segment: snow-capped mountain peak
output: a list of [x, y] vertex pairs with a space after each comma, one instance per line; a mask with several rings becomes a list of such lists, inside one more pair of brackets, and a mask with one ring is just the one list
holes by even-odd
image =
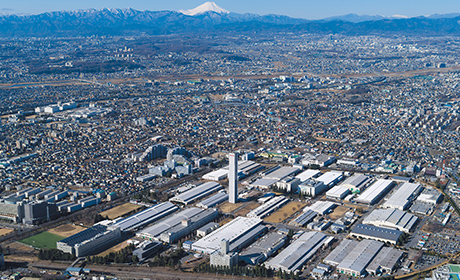
[[206, 12], [210, 11], [218, 13], [223, 13], [227, 14], [230, 13], [229, 11], [222, 8], [213, 2], [207, 2], [193, 9], [187, 10], [182, 10], [178, 11], [180, 12], [187, 15], [193, 16], [205, 13]]

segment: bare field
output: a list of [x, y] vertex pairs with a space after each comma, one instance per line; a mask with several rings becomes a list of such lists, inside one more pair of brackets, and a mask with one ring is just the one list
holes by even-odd
[[286, 205], [276, 211], [266, 218], [264, 220], [265, 222], [274, 223], [278, 223], [282, 222], [304, 207], [307, 206], [305, 205], [307, 204], [299, 202], [294, 201], [290, 202]]
[[244, 216], [252, 210], [261, 205], [253, 200], [252, 202], [248, 203], [245, 207], [239, 210], [235, 213], [235, 216]]
[[69, 224], [64, 224], [55, 228], [48, 230], [48, 232], [61, 236], [65, 238], [80, 232], [86, 229], [86, 228], [77, 225]]
[[126, 247], [130, 244], [127, 243], [127, 241], [124, 241], [104, 251], [97, 255], [98, 256], [102, 256], [102, 257], [107, 255], [112, 252], [117, 252]]
[[351, 208], [344, 206], [342, 206], [340, 205], [336, 207], [333, 212], [328, 215], [330, 219], [334, 220], [338, 219], [343, 216], [346, 212], [350, 210]]
[[6, 235], [14, 231], [14, 229], [2, 228], [0, 230], [0, 236]]
[[228, 217], [223, 220], [219, 222], [219, 227], [221, 227], [232, 220], [233, 220], [232, 218]]
[[104, 217], [107, 216], [111, 220], [125, 215], [129, 213], [137, 210], [142, 207], [141, 205], [137, 205], [129, 203], [125, 203], [125, 204], [118, 206], [115, 207], [111, 209], [104, 211], [100, 213], [99, 214]]
[[219, 210], [223, 213], [230, 213], [243, 205], [243, 203], [237, 203], [233, 204], [228, 202], [225, 202], [219, 206], [218, 207]]

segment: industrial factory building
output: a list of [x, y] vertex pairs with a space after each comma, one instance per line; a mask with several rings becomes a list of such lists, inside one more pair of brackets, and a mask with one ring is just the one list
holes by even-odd
[[165, 203], [158, 204], [144, 210], [138, 213], [116, 222], [112, 225], [115, 226], [120, 227], [121, 230], [124, 231], [134, 230], [142, 227], [150, 223], [152, 223], [178, 210], [179, 208], [173, 204], [169, 202], [163, 202]]
[[266, 266], [276, 270], [280, 269], [287, 272], [294, 272], [298, 270], [324, 245], [327, 239], [327, 235], [320, 232], [308, 232], [304, 233], [279, 254], [267, 262], [266, 261]]
[[57, 242], [57, 249], [61, 250], [61, 251], [76, 255], [77, 257], [81, 257], [94, 254], [101, 251], [106, 249], [118, 242], [121, 236], [121, 232], [119, 227], [113, 227], [101, 224], [97, 224], [92, 227], [66, 238]]
[[136, 235], [144, 239], [161, 241], [169, 243], [173, 243], [196, 230], [202, 226], [212, 221], [218, 217], [218, 211], [214, 208], [204, 210], [200, 208], [188, 208], [169, 217], [137, 233]]
[[206, 182], [195, 187], [170, 199], [171, 202], [176, 202], [181, 203], [185, 205], [187, 205], [193, 202], [209, 195], [223, 188], [221, 185], [215, 182]]
[[263, 233], [266, 231], [266, 227], [262, 225], [262, 220], [258, 218], [252, 218], [238, 217], [199, 240], [192, 245], [192, 249], [200, 253], [211, 254], [215, 251], [221, 249], [221, 240], [229, 240], [229, 251], [236, 251], [248, 245]]

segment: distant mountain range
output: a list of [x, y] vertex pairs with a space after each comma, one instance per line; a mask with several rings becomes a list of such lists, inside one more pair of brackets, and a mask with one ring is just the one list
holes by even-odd
[[106, 9], [98, 10], [92, 9], [84, 10], [52, 12], [35, 15], [8, 15], [0, 16], [0, 37], [43, 37], [48, 36], [61, 37], [103, 35], [139, 35], [182, 34], [236, 32], [282, 31], [325, 34], [368, 35], [460, 35], [460, 14], [435, 15], [410, 18], [357, 15], [353, 14], [319, 20], [308, 20], [279, 15], [235, 14], [219, 7], [212, 2], [208, 2], [194, 9], [185, 11], [140, 11], [132, 9]]

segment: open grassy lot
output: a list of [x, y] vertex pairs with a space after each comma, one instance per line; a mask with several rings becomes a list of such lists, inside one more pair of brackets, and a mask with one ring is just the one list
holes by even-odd
[[56, 248], [56, 242], [62, 240], [63, 238], [62, 236], [50, 233], [46, 231], [33, 236], [19, 241], [24, 244], [32, 246], [37, 248], [44, 249]]
[[450, 264], [449, 266], [451, 271], [456, 273], [460, 272], [460, 266], [458, 265], [454, 265]]
[[343, 216], [346, 212], [350, 210], [351, 208], [344, 206], [338, 205], [333, 211], [333, 212], [328, 215], [330, 219], [335, 220], [336, 220]]
[[123, 216], [131, 212], [133, 212], [137, 210], [142, 207], [141, 205], [137, 205], [129, 203], [125, 203], [125, 204], [118, 206], [100, 213], [99, 214], [104, 217], [108, 216], [108, 218], [112, 220], [113, 219]]
[[53, 234], [61, 236], [64, 238], [68, 237], [82, 231], [86, 229], [86, 228], [77, 225], [69, 224], [64, 224], [55, 228], [48, 230], [48, 232]]
[[265, 222], [274, 223], [278, 223], [282, 222], [304, 207], [306, 206], [306, 204], [301, 202], [291, 201], [286, 205], [276, 211], [269, 216], [264, 219]]

